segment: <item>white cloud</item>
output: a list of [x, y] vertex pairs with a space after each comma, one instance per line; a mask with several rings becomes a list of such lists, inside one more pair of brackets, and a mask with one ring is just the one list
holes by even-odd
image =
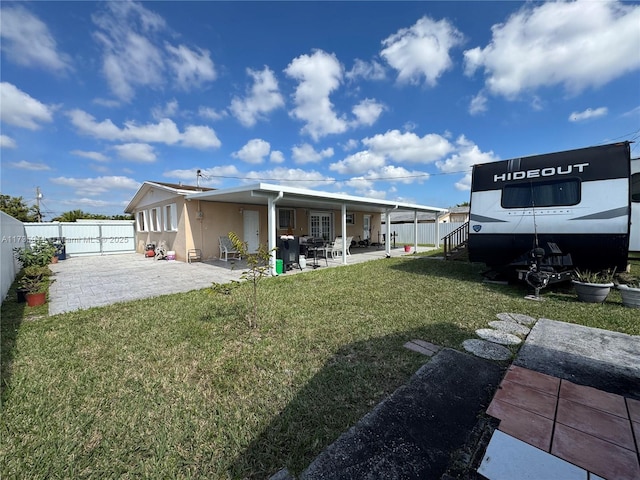
[[421, 137], [411, 132], [402, 133], [397, 130], [390, 130], [383, 134], [378, 134], [373, 137], [363, 139], [362, 143], [369, 148], [372, 152], [398, 162], [423, 163], [430, 163], [442, 158], [455, 149], [446, 138], [436, 134], [428, 134]]
[[79, 156], [100, 162], [106, 162], [110, 159], [103, 154], [99, 152], [78, 150], [74, 150], [69, 153]]
[[221, 143], [214, 130], [207, 126], [197, 126], [191, 125], [186, 127], [185, 131], [182, 135], [181, 144], [186, 147], [191, 147], [203, 150], [211, 148], [217, 148], [221, 146]]
[[352, 111], [357, 120], [354, 123], [354, 125], [365, 125], [370, 126], [374, 124], [385, 109], [384, 105], [372, 99], [366, 99], [353, 107]]
[[193, 87], [201, 86], [203, 83], [215, 80], [217, 76], [215, 69], [208, 50], [200, 49], [196, 51], [190, 49], [184, 45], [180, 45], [175, 47], [165, 42], [165, 48], [172, 55], [168, 60], [169, 66], [173, 69], [176, 75], [178, 86], [184, 90], [189, 90]]
[[281, 167], [277, 167], [273, 169], [262, 171], [251, 171], [245, 175], [246, 179], [245, 182], [262, 181], [275, 181], [283, 185], [288, 185], [303, 188], [312, 188], [321, 185], [325, 185], [334, 181], [332, 177], [327, 177], [316, 171], [311, 171], [307, 170]]
[[358, 195], [363, 196], [368, 198], [381, 199], [386, 199], [387, 191], [377, 190], [373, 188], [375, 182], [366, 179], [362, 177], [355, 177], [342, 183], [347, 186], [354, 189]]
[[2, 134], [1, 136], [0, 134], [0, 148], [9, 148], [13, 149], [17, 147], [17, 145], [14, 139], [6, 135]]
[[379, 54], [398, 72], [397, 80], [402, 83], [420, 84], [423, 79], [427, 85], [434, 86], [441, 75], [452, 67], [452, 62], [449, 50], [463, 43], [463, 35], [446, 19], [435, 21], [425, 15], [409, 28], [404, 28], [382, 41], [384, 48]]
[[17, 4], [9, 7], [3, 6], [0, 18], [0, 28], [1, 48], [6, 57], [15, 63], [27, 67], [35, 67], [58, 72], [64, 72], [71, 69], [71, 64], [69, 56], [58, 51], [56, 42], [45, 23], [22, 6]]
[[336, 171], [341, 174], [360, 174], [369, 170], [379, 168], [385, 165], [385, 157], [380, 154], [366, 150], [365, 151], [361, 151], [347, 157], [341, 161], [330, 164], [329, 169], [333, 171]]
[[270, 144], [262, 139], [252, 139], [243, 146], [239, 151], [232, 153], [232, 156], [248, 163], [255, 164], [259, 164], [263, 162], [265, 157], [270, 154]]
[[294, 59], [285, 69], [285, 73], [290, 77], [299, 81], [298, 85], [294, 94], [294, 102], [296, 107], [289, 113], [295, 118], [306, 123], [301, 132], [308, 134], [315, 140], [330, 134], [335, 134], [345, 132], [349, 126], [343, 118], [339, 118], [333, 110], [333, 105], [330, 100], [329, 95], [338, 88], [342, 81], [343, 69], [336, 57], [321, 50], [317, 50], [311, 55], [302, 55]]
[[356, 149], [359, 145], [359, 141], [355, 139], [350, 139], [342, 145], [343, 150], [346, 151], [350, 151]]
[[[234, 165], [226, 165], [209, 168], [201, 169], [201, 173], [200, 186], [214, 186], [221, 185], [223, 182], [225, 177], [237, 177], [241, 174]], [[196, 185], [196, 175], [198, 168], [194, 168], [190, 169], [177, 169], [168, 171], [163, 173], [163, 176], [171, 179], [175, 181], [182, 181], [188, 185]]]
[[137, 87], [161, 88], [165, 85], [167, 71], [173, 75], [175, 85], [182, 90], [187, 90], [216, 79], [216, 71], [208, 51], [200, 48], [192, 49], [184, 45], [174, 46], [160, 39], [160, 34], [167, 30], [166, 22], [161, 16], [145, 8], [141, 3], [127, 2], [108, 2], [101, 4], [101, 11], [91, 17], [98, 28], [94, 37], [103, 49], [102, 62], [102, 70], [113, 94], [122, 101], [128, 102], [133, 99]]
[[188, 126], [182, 134], [172, 120], [165, 118], [154, 124], [139, 125], [132, 121], [125, 122], [124, 127], [119, 129], [109, 118], [98, 123], [93, 116], [81, 110], [76, 109], [67, 113], [72, 123], [81, 133], [105, 140], [141, 143], [161, 143], [169, 145], [179, 144], [186, 147], [192, 147], [202, 149], [219, 147], [221, 144], [212, 128], [205, 126]]
[[477, 47], [464, 52], [466, 74], [471, 75], [482, 68], [486, 77], [486, 87], [491, 93], [513, 99], [523, 92], [561, 84], [569, 93], [577, 93], [589, 87], [598, 87], [640, 67], [640, 56], [637, 49], [640, 44], [640, 6], [613, 1], [596, 2], [588, 0], [579, 0], [575, 2], [547, 2], [540, 4], [527, 4], [505, 22], [492, 27], [493, 39], [485, 48]]
[[313, 146], [307, 143], [301, 145], [297, 145], [292, 148], [292, 158], [296, 164], [316, 163], [321, 161], [326, 158], [331, 158], [334, 154], [334, 150], [330, 147], [320, 151], [316, 151]]
[[150, 163], [155, 162], [156, 158], [156, 155], [152, 146], [144, 143], [130, 143], [126, 144], [118, 145], [112, 147], [117, 153], [120, 158], [137, 162]]
[[80, 198], [65, 200], [61, 200], [60, 203], [64, 205], [82, 206], [86, 207], [97, 208], [107, 207], [117, 205], [121, 205], [121, 202], [112, 202], [103, 200], [93, 199], [84, 197]]
[[219, 112], [212, 108], [208, 107], [200, 106], [198, 110], [198, 115], [204, 118], [211, 120], [219, 120], [227, 116], [226, 111], [221, 111]]
[[100, 176], [102, 177], [86, 178], [56, 177], [50, 179], [53, 183], [73, 188], [77, 195], [88, 196], [95, 196], [110, 193], [114, 190], [137, 190], [141, 184], [132, 178], [121, 176]]
[[640, 114], [640, 106], [638, 106], [622, 114], [623, 117], [631, 116], [635, 116]]
[[469, 113], [472, 115], [476, 115], [487, 111], [487, 97], [483, 92], [479, 92], [476, 96], [473, 97], [470, 103], [469, 108]]
[[386, 76], [385, 68], [381, 64], [374, 60], [370, 62], [367, 62], [360, 59], [356, 59], [352, 68], [352, 69], [345, 74], [346, 78], [353, 81], [362, 78], [366, 80], [384, 80]]
[[125, 122], [125, 126], [121, 129], [116, 126], [109, 118], [101, 122], [96, 122], [93, 116], [81, 110], [75, 109], [68, 113], [73, 125], [77, 127], [81, 133], [90, 135], [100, 139], [116, 141], [133, 141], [163, 143], [171, 145], [177, 143], [180, 139], [181, 135], [175, 123], [169, 119], [162, 119], [157, 124], [137, 125], [134, 121]]
[[152, 117], [156, 120], [162, 120], [160, 119], [171, 117], [177, 114], [179, 110], [179, 105], [178, 100], [174, 99], [167, 102], [163, 105], [158, 105], [151, 109], [151, 113]]
[[579, 122], [608, 115], [608, 111], [607, 107], [601, 107], [596, 109], [588, 108], [581, 112], [573, 112], [569, 117], [569, 122]]
[[421, 183], [428, 179], [430, 175], [426, 172], [414, 170], [409, 170], [403, 167], [389, 165], [385, 165], [378, 169], [368, 171], [364, 178], [372, 180], [384, 180], [390, 182], [397, 182], [406, 184]]
[[22, 160], [18, 162], [11, 162], [7, 164], [13, 168], [28, 170], [33, 171], [43, 171], [52, 170], [49, 166], [43, 163], [38, 163], [30, 162]]
[[490, 163], [499, 160], [499, 157], [494, 154], [493, 151], [486, 152], [482, 152], [476, 144], [469, 140], [462, 134], [456, 141], [456, 152], [445, 160], [436, 162], [436, 166], [444, 173], [458, 173], [465, 172], [464, 177], [454, 185], [459, 190], [470, 190], [471, 182], [471, 167], [476, 164]]
[[101, 45], [103, 49], [102, 69], [112, 92], [120, 99], [124, 101], [129, 101], [135, 96], [135, 86], [159, 87], [163, 82], [163, 59], [161, 49], [146, 37], [165, 28], [165, 22], [160, 16], [144, 8], [141, 4], [130, 2], [107, 2], [100, 5], [102, 11], [92, 17], [99, 30], [94, 33], [94, 37]]
[[0, 118], [2, 122], [12, 125], [25, 128], [32, 130], [36, 130], [40, 128], [40, 123], [53, 121], [53, 111], [52, 107], [47, 106], [20, 90], [12, 84], [7, 82], [1, 82], [0, 85]]
[[270, 153], [270, 162], [272, 163], [279, 164], [284, 163], [285, 159], [283, 153], [280, 151], [275, 150]]
[[253, 78], [253, 84], [246, 98], [242, 99], [235, 97], [233, 98], [229, 109], [237, 120], [243, 125], [247, 127], [253, 126], [259, 120], [265, 118], [265, 115], [274, 110], [284, 106], [284, 100], [279, 90], [278, 83], [274, 74], [266, 65], [262, 71], [247, 69], [247, 74]]

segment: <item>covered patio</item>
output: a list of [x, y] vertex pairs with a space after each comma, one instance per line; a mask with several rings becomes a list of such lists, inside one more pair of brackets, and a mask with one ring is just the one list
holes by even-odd
[[[379, 215], [384, 214], [386, 218], [392, 218], [394, 213], [412, 213], [414, 220], [414, 234], [413, 251], [417, 251], [418, 245], [417, 234], [418, 214], [424, 212], [433, 213], [437, 216], [447, 211], [443, 208], [408, 203], [374, 199], [270, 184], [262, 183], [241, 187], [192, 193], [186, 196], [187, 201], [209, 202], [266, 207], [268, 223], [268, 248], [271, 253], [270, 267], [272, 274], [276, 274], [276, 251], [278, 236], [277, 208], [289, 208], [313, 210], [336, 210], [340, 212], [339, 224], [335, 230], [341, 234], [334, 236], [342, 239], [340, 264], [355, 263], [354, 249], [348, 256], [347, 235], [341, 232], [347, 232], [348, 212], [353, 211]], [[392, 255], [391, 241], [391, 222], [386, 222], [382, 242], [372, 242], [378, 244], [382, 243], [381, 248], [375, 250], [383, 257]], [[324, 259], [318, 259], [321, 263]]]

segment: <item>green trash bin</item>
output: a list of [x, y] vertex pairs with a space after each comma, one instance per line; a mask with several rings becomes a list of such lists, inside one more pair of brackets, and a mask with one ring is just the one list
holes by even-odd
[[284, 273], [284, 269], [283, 260], [281, 259], [276, 259], [276, 274], [279, 275], [283, 274]]

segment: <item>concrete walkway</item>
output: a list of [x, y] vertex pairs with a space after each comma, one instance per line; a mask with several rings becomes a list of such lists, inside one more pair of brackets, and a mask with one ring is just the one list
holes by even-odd
[[[76, 310], [108, 305], [115, 303], [205, 288], [214, 283], [227, 283], [234, 280], [239, 280], [246, 267], [246, 261], [228, 261], [214, 260], [202, 262], [186, 263], [175, 261], [157, 261], [152, 258], [147, 258], [142, 254], [130, 253], [98, 256], [82, 256], [72, 257], [51, 266], [56, 278], [49, 291], [49, 314], [53, 315]], [[348, 257], [348, 265], [387, 257], [384, 250], [375, 248], [352, 248], [352, 255]], [[342, 266], [342, 258], [330, 259], [319, 258], [317, 263], [321, 268]], [[308, 259], [306, 269], [302, 271], [295, 269], [286, 272], [287, 275], [312, 271], [313, 259]], [[393, 257], [407, 255], [401, 247], [390, 250]], [[428, 251], [428, 247], [418, 251]]]
[[[435, 355], [403, 386], [382, 402], [320, 454], [297, 479], [301, 480], [340, 479], [417, 479], [452, 480], [456, 478], [492, 480], [636, 480], [640, 478], [640, 459], [637, 446], [640, 442], [640, 337], [540, 318], [503, 379], [503, 365], [445, 348]], [[284, 469], [272, 476], [270, 480], [296, 480], [294, 476]]]

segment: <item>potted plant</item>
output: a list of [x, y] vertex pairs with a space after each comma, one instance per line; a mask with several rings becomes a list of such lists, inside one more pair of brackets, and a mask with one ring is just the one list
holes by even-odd
[[24, 268], [32, 266], [46, 266], [51, 262], [56, 253], [56, 248], [52, 243], [44, 239], [37, 239], [33, 244], [20, 248], [14, 248], [14, 255]]
[[576, 269], [573, 274], [572, 282], [578, 296], [578, 300], [590, 303], [600, 303], [604, 302], [610, 292], [611, 287], [614, 287], [613, 278], [615, 274], [615, 269], [611, 270], [606, 270], [594, 272], [588, 270], [582, 271]]
[[46, 302], [46, 288], [47, 276], [45, 271], [48, 267], [31, 266], [24, 269], [23, 275], [19, 281], [19, 288], [26, 293], [25, 294], [27, 305], [31, 307], [35, 306], [42, 305]]
[[622, 298], [622, 302], [624, 306], [635, 308], [640, 308], [640, 280], [636, 279], [627, 283], [617, 285], [617, 287], [620, 292]]

